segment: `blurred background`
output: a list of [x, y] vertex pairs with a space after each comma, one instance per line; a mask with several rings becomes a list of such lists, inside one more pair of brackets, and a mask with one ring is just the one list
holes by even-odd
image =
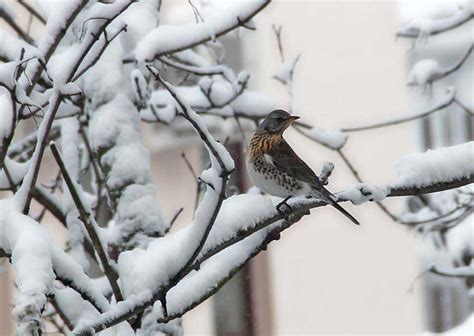
[[[442, 278], [428, 274], [416, 279], [431, 263], [434, 251], [430, 242], [406, 227], [393, 221], [374, 202], [357, 207], [347, 204], [346, 209], [363, 224], [358, 228], [329, 207], [320, 208], [283, 233], [282, 238], [257, 257], [216, 295], [186, 315], [183, 319], [185, 334], [198, 335], [349, 334], [417, 334], [428, 330], [438, 332], [452, 328], [466, 319], [473, 306], [469, 301], [466, 287], [462, 280]], [[280, 68], [281, 62], [273, 25], [282, 26], [281, 39], [285, 57], [290, 60], [300, 54], [293, 78], [293, 113], [315, 126], [332, 129], [355, 127], [413, 113], [433, 104], [449, 85], [456, 85], [461, 98], [472, 109], [473, 79], [473, 59], [472, 54], [455, 75], [441, 81], [430, 96], [422, 93], [420, 88], [408, 87], [411, 66], [421, 58], [438, 58], [441, 64], [449, 66], [461, 59], [472, 40], [473, 20], [450, 31], [444, 36], [434, 36], [425, 41], [395, 37], [402, 24], [414, 19], [448, 16], [459, 9], [461, 2], [439, 2], [275, 1], [256, 17], [256, 32], [243, 31], [223, 38], [228, 63], [237, 71], [246, 69], [251, 75], [250, 87], [273, 97], [282, 109], [288, 106], [287, 88], [273, 78]], [[405, 154], [472, 140], [472, 120], [459, 111], [447, 114], [448, 109], [425, 120], [351, 134], [343, 152], [363, 181], [377, 185], [389, 184], [395, 180], [395, 161]], [[158, 187], [158, 198], [168, 218], [180, 207], [185, 207], [177, 225], [184, 225], [190, 221], [195, 194], [188, 189], [195, 181], [181, 158], [183, 152], [195, 167], [204, 167], [203, 150], [191, 135], [183, 134], [182, 141], [170, 143], [159, 127], [143, 126], [151, 153], [155, 181]], [[327, 160], [336, 165], [328, 187], [334, 193], [357, 181], [340, 154], [316, 144], [290, 129], [285, 136], [297, 153], [317, 172]], [[163, 22], [172, 24], [192, 20], [194, 13], [187, 0], [163, 1]], [[0, 275], [0, 335], [12, 333], [8, 304], [10, 275], [6, 267]], [[245, 145], [235, 140], [229, 146], [240, 169], [233, 182], [242, 191], [251, 187], [243, 165]], [[391, 199], [383, 202], [392, 213], [397, 214], [405, 207], [405, 199]], [[60, 242], [62, 228], [52, 223], [51, 227]]]

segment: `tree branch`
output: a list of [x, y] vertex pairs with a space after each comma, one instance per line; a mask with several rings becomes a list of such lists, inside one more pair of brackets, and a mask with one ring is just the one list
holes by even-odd
[[22, 6], [32, 15], [39, 20], [42, 24], [46, 24], [46, 21], [43, 16], [26, 1], [24, 0], [18, 0], [18, 3]]
[[466, 185], [474, 183], [474, 174], [469, 176], [451, 181], [434, 183], [430, 185], [420, 186], [395, 186], [390, 188], [390, 192], [388, 195], [389, 197], [410, 196], [415, 196], [424, 194], [433, 193], [446, 190], [453, 189]]
[[[445, 22], [447, 23], [438, 27], [431, 28], [428, 32], [429, 35], [437, 35], [444, 32], [454, 29], [462, 25], [470, 20], [474, 17], [474, 13], [469, 14], [469, 10], [465, 10], [465, 14], [459, 16], [458, 20], [451, 20], [451, 22]], [[397, 33], [397, 37], [412, 38], [417, 38], [424, 32], [418, 27], [409, 27], [403, 30], [402, 30]]]
[[110, 264], [107, 256], [105, 247], [103, 246], [97, 231], [97, 225], [90, 211], [86, 210], [86, 205], [81, 196], [75, 183], [70, 176], [61, 155], [56, 147], [55, 143], [51, 143], [50, 146], [54, 157], [61, 171], [70, 192], [72, 198], [79, 212], [80, 217], [90, 238], [91, 239], [95, 250], [102, 266], [104, 273], [109, 281], [115, 297], [117, 301], [122, 301], [123, 297], [117, 282], [118, 276], [117, 274]]
[[[329, 205], [317, 199], [308, 199], [300, 198], [289, 202], [291, 208], [290, 212], [284, 214], [276, 210], [265, 218], [259, 220], [255, 223], [247, 226], [243, 229], [236, 232], [234, 236], [226, 239], [218, 245], [207, 251], [195, 262], [190, 267], [185, 275], [194, 269], [199, 267], [202, 262], [226, 248], [244, 239], [254, 233], [280, 220], [286, 220], [285, 224], [279, 227], [282, 230], [297, 222], [304, 216], [309, 214], [310, 209]], [[133, 303], [126, 311], [119, 314], [114, 314], [112, 318], [95, 322], [78, 330], [78, 334], [83, 335], [90, 335], [92, 330], [98, 332], [130, 318], [143, 311], [151, 305], [167, 292], [168, 288], [164, 287], [152, 296], [152, 297], [137, 303]], [[443, 191], [469, 184], [474, 182], [474, 175], [469, 178], [465, 178], [454, 183], [438, 183], [432, 186], [416, 187], [393, 188], [387, 197], [406, 196], [413, 196], [422, 193], [427, 193]], [[342, 193], [336, 193], [339, 202], [349, 201], [339, 195]]]
[[14, 20], [11, 16], [0, 7], [0, 18], [4, 18], [2, 19], [17, 33], [19, 37], [29, 44], [34, 44], [34, 39], [25, 32], [23, 30]]
[[449, 99], [442, 102], [438, 105], [426, 111], [421, 112], [410, 116], [402, 117], [387, 121], [363, 126], [348, 128], [342, 128], [341, 131], [346, 132], [355, 132], [368, 130], [390, 126], [396, 125], [426, 117], [430, 115], [451, 105], [455, 100], [455, 95], [453, 91]]

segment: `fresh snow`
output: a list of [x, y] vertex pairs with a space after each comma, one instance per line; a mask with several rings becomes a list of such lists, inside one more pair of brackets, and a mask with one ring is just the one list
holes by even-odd
[[397, 186], [414, 186], [418, 187], [441, 182], [448, 182], [474, 175], [474, 141], [463, 143], [463, 144], [431, 150], [424, 153], [409, 154], [399, 159], [396, 165], [398, 176], [398, 181]]
[[298, 62], [299, 56], [296, 57], [283, 63], [280, 68], [276, 75], [273, 77], [285, 84], [289, 82], [290, 81], [295, 67], [297, 62]]
[[432, 59], [425, 59], [416, 63], [412, 68], [410, 76], [409, 85], [416, 85], [423, 86], [434, 80], [444, 72], [440, 67], [437, 61]]
[[312, 129], [304, 133], [317, 142], [322, 144], [334, 150], [342, 148], [346, 142], [348, 137], [348, 135], [337, 129], [325, 129], [317, 127], [312, 128]]
[[[201, 205], [196, 214], [195, 222], [176, 232], [151, 242], [146, 250], [138, 249], [122, 253], [119, 260], [119, 265], [121, 284], [126, 296], [139, 293], [144, 289], [156, 290], [158, 286], [165, 284], [184, 264], [194, 250], [196, 243], [198, 228], [196, 228], [201, 217], [206, 216], [209, 209]], [[275, 208], [270, 198], [260, 195], [251, 195], [244, 194], [228, 198], [224, 202], [203, 248], [201, 255], [234, 236], [240, 230], [246, 229], [262, 219], [267, 217], [275, 212]], [[242, 215], [235, 217], [235, 211]], [[209, 200], [205, 199], [204, 204]]]
[[197, 23], [193, 22], [177, 26], [161, 25], [156, 28], [142, 38], [137, 45], [135, 52], [136, 60], [143, 61], [150, 61], [158, 55], [162, 55], [171, 53], [185, 49], [192, 45], [208, 39], [213, 39], [218, 35], [228, 30], [232, 27], [238, 24], [238, 19], [245, 20], [251, 16], [257, 10], [265, 5], [266, 1], [262, 0], [247, 2], [225, 2], [224, 6], [221, 4], [211, 15], [207, 16], [205, 21]]
[[[435, 17], [418, 16], [413, 18], [403, 25], [403, 27], [399, 30], [399, 34], [407, 34], [415, 36], [426, 37], [433, 33], [441, 31], [465, 21], [471, 17], [473, 12], [473, 5], [466, 1], [462, 6], [459, 6], [457, 11], [447, 16], [435, 18]], [[426, 13], [425, 9], [422, 13]]]
[[13, 112], [13, 107], [10, 95], [8, 91], [3, 87], [0, 86], [0, 142], [5, 137], [6, 137], [10, 134], [12, 126]]
[[[29, 166], [29, 162], [22, 163], [14, 161], [7, 157], [6, 156], [4, 164], [7, 169], [11, 179], [14, 184], [19, 184], [28, 171]], [[10, 187], [10, 182], [5, 172], [2, 168], [0, 171], [0, 189], [5, 189]]]
[[389, 188], [382, 188], [363, 183], [357, 183], [347, 188], [343, 191], [338, 193], [337, 194], [338, 199], [351, 201], [353, 204], [358, 205], [362, 204], [368, 201], [382, 201], [387, 196], [389, 192]]
[[46, 295], [52, 292], [51, 284], [55, 277], [52, 270], [51, 253], [50, 249], [51, 243], [45, 229], [31, 218], [19, 212], [18, 206], [13, 199], [0, 200], [0, 248], [11, 255], [11, 260], [15, 273], [15, 280], [19, 293], [16, 298], [15, 306], [12, 313], [18, 324], [17, 332], [23, 335], [32, 334], [38, 325], [42, 311], [47, 301]]

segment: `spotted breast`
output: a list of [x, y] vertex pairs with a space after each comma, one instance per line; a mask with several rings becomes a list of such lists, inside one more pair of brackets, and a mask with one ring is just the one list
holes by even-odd
[[255, 135], [251, 140], [247, 155], [247, 169], [251, 180], [258, 188], [267, 193], [275, 196], [285, 198], [289, 196], [295, 196], [301, 194], [304, 188], [302, 183], [295, 178], [289, 175], [285, 172], [275, 167], [272, 162], [272, 156], [269, 154], [275, 146], [278, 146], [278, 141], [284, 141], [282, 137], [277, 135]]

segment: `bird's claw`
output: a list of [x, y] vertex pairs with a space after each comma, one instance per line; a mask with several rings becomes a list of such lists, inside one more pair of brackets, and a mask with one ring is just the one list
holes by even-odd
[[[291, 214], [292, 208], [286, 201], [287, 201], [286, 199], [276, 205], [276, 210], [281, 214], [285, 216], [285, 219], [288, 219], [290, 212]], [[284, 208], [284, 210], [281, 209]]]

